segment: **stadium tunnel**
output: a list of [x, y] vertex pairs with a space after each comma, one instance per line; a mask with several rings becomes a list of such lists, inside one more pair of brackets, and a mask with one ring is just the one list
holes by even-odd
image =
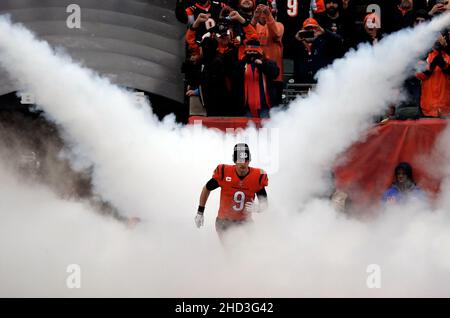
[[[54, 47], [61, 47], [77, 61], [107, 77], [115, 84], [145, 93], [150, 100], [154, 111], [160, 118], [169, 113], [175, 113], [179, 121], [186, 121], [188, 112], [183, 105], [184, 82], [180, 69], [185, 54], [183, 42], [185, 27], [176, 20], [174, 13], [175, 1], [165, 0], [79, 0], [75, 2], [71, 0], [1, 0], [0, 5], [0, 15], [8, 14], [14, 22], [19, 22], [37, 34], [39, 38], [46, 40]], [[15, 93], [22, 90], [9, 78], [5, 71], [0, 68], [0, 110], [26, 111], [29, 105], [23, 105]], [[71, 4], [80, 6], [81, 20], [81, 28], [69, 28], [67, 24], [69, 17], [75, 12], [68, 9]]]

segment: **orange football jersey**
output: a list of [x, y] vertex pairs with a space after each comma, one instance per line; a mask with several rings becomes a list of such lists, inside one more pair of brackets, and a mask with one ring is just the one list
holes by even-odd
[[245, 210], [245, 203], [254, 200], [255, 194], [268, 185], [268, 178], [266, 173], [261, 169], [249, 167], [249, 173], [241, 180], [238, 176], [234, 165], [218, 165], [214, 172], [213, 177], [218, 183], [221, 188], [220, 203], [218, 214], [218, 219], [239, 220], [247, 219], [248, 214]]

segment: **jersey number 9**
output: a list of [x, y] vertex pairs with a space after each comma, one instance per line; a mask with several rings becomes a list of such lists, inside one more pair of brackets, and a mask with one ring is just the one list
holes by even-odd
[[238, 212], [242, 211], [245, 205], [245, 196], [244, 192], [240, 191], [236, 191], [238, 192], [235, 192], [233, 199], [236, 204], [232, 207], [234, 211]]

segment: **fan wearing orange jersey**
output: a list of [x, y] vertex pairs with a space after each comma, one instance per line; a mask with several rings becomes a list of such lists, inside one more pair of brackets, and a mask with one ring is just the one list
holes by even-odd
[[[233, 158], [235, 165], [229, 165], [221, 164], [215, 169], [212, 177], [203, 188], [200, 197], [199, 207], [195, 220], [197, 227], [202, 227], [204, 220], [204, 211], [210, 192], [220, 187], [221, 188], [220, 201], [220, 205], [215, 225], [219, 238], [225, 230], [232, 226], [243, 224], [251, 219], [251, 213], [256, 211], [266, 206], [267, 202], [267, 194], [265, 188], [268, 184], [268, 178], [266, 173], [261, 169], [249, 167], [251, 156], [248, 145], [243, 143], [235, 145], [234, 149]], [[259, 208], [254, 201], [256, 195], [258, 198]]]

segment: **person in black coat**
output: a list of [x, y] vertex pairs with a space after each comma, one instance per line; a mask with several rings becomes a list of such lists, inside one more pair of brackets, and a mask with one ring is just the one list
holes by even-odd
[[201, 41], [200, 60], [200, 67], [196, 68], [197, 72], [193, 77], [198, 79], [199, 87], [190, 87], [186, 94], [188, 96], [199, 96], [202, 103], [206, 110], [208, 116], [225, 116], [230, 115], [230, 103], [229, 94], [227, 94], [225, 79], [225, 66], [223, 56], [217, 52], [218, 42], [215, 37], [206, 37]]
[[342, 57], [343, 53], [343, 40], [339, 35], [325, 30], [320, 26], [316, 20], [312, 18], [308, 18], [303, 22], [303, 27], [296, 35], [293, 43], [294, 53], [294, 79], [295, 83], [304, 84], [316, 83], [315, 77], [316, 73], [322, 68], [332, 63], [334, 59]]

